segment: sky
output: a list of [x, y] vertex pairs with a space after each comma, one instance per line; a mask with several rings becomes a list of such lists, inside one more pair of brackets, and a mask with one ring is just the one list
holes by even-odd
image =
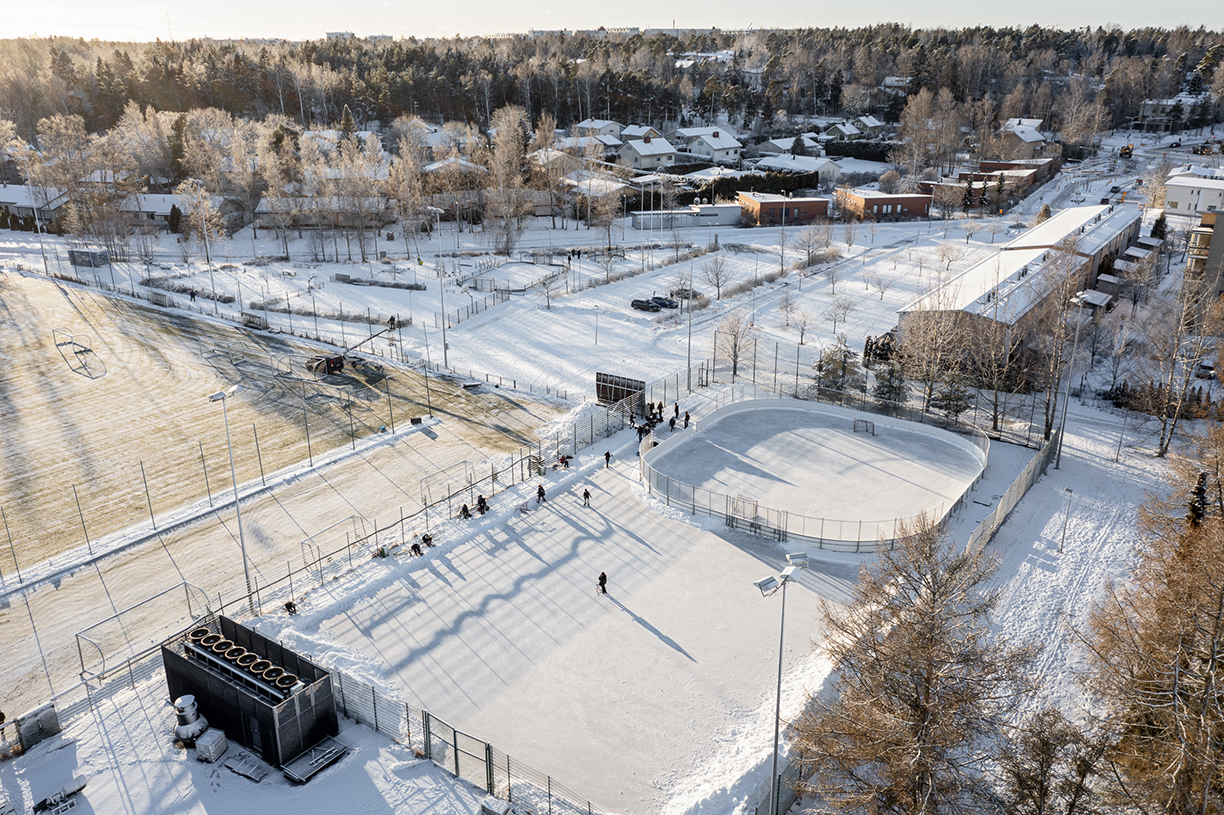
[[217, 0], [204, 4], [169, 4], [140, 0], [59, 0], [54, 16], [38, 3], [12, 3], [4, 12], [6, 36], [62, 35], [106, 40], [143, 41], [200, 37], [316, 39], [331, 31], [350, 31], [360, 36], [429, 37], [526, 32], [530, 29], [574, 29], [606, 27], [735, 29], [860, 26], [891, 20], [916, 27], [1013, 26], [1043, 25], [1063, 28], [1117, 24], [1125, 28], [1148, 26], [1224, 28], [1224, 3], [1184, 4], [1170, 14], [1168, 7], [1145, 0], [1093, 0], [1068, 3], [1049, 0], [987, 6], [973, 0], [947, 0], [937, 3], [915, 3], [910, 0], [879, 0], [870, 4], [838, 4], [786, 1], [761, 7], [735, 0], [681, 0], [662, 6], [648, 0], [624, 0], [616, 4], [557, 2], [553, 0], [470, 0], [455, 8], [446, 3], [398, 3], [387, 0], [299, 0], [292, 4], [270, 0]]

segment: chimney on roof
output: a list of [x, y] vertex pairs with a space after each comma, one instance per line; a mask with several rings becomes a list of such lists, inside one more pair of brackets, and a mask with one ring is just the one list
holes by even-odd
[[648, 135], [644, 135], [643, 140], [644, 144], [649, 144], [651, 141], [651, 137]]
[[720, 136], [720, 135], [719, 131], [715, 130], [714, 132], [713, 130], [712, 137], [717, 140]]

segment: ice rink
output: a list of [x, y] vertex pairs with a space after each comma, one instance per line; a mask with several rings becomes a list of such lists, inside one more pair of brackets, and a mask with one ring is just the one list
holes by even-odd
[[[817, 518], [868, 522], [910, 517], [924, 510], [942, 515], [967, 489], [985, 466], [979, 452], [967, 441], [947, 431], [872, 415], [877, 433], [853, 432], [853, 420], [858, 414], [830, 407], [788, 408], [779, 406], [737, 410], [701, 424], [699, 432], [692, 432], [652, 458], [651, 465], [662, 474], [709, 491], [754, 499], [762, 506]], [[670, 434], [665, 428], [660, 436], [666, 441]]]

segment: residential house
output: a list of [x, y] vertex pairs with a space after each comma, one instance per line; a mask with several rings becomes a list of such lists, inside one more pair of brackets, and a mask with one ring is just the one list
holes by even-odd
[[553, 172], [563, 175], [577, 171], [585, 165], [582, 159], [569, 153], [559, 150], [550, 148], [531, 152], [528, 157], [537, 164]]
[[718, 162], [731, 162], [738, 161], [742, 153], [743, 145], [730, 133], [724, 129], [718, 128], [711, 128], [706, 132], [702, 132], [685, 137], [683, 141], [679, 142], [680, 147], [688, 153]]
[[840, 176], [841, 171], [839, 165], [833, 160], [822, 157], [797, 156], [784, 153], [776, 156], [768, 157], [758, 160], [753, 167], [758, 171], [764, 172], [805, 173], [815, 173], [820, 184], [834, 184]]
[[1168, 179], [1166, 183], [1165, 209], [1168, 214], [1197, 216], [1202, 213], [1224, 210], [1224, 179], [1208, 178], [1192, 175], [1183, 175]]
[[647, 137], [641, 140], [632, 140], [624, 143], [618, 150], [618, 157], [621, 163], [638, 170], [647, 170], [675, 166], [676, 150], [668, 140]]
[[834, 195], [843, 218], [882, 220], [896, 220], [929, 216], [932, 196], [919, 194], [895, 194], [883, 193], [877, 190], [853, 189], [836, 189]]
[[1019, 127], [1028, 127], [1040, 131], [1044, 123], [1044, 118], [1010, 118], [1006, 120], [1001, 129], [1007, 130]]
[[1005, 155], [1011, 158], [1029, 159], [1037, 157], [1044, 150], [1045, 144], [1045, 138], [1037, 129], [1028, 125], [1018, 124], [1010, 127], [1004, 126], [1000, 131]]
[[0, 185], [0, 211], [23, 218], [34, 217], [37, 213], [37, 220], [44, 225], [48, 224], [58, 216], [67, 200], [66, 194], [52, 188], [33, 188], [22, 185]]
[[870, 115], [863, 115], [854, 120], [853, 125], [860, 131], [871, 138], [877, 138], [883, 135], [888, 128], [886, 124], [875, 117]]
[[643, 125], [631, 125], [623, 128], [619, 136], [620, 141], [636, 140], [640, 140], [646, 137], [655, 138], [661, 138], [663, 134], [651, 126]]
[[615, 136], [607, 135], [587, 135], [583, 136], [573, 136], [555, 140], [554, 148], [580, 156], [595, 153], [604, 161], [614, 161], [623, 142]]
[[821, 141], [829, 141], [852, 140], [862, 138], [864, 134], [853, 124], [849, 122], [839, 122], [831, 125], [822, 132], [819, 137]]
[[780, 224], [785, 225], [798, 225], [808, 223], [818, 219], [827, 219], [829, 210], [829, 199], [824, 197], [790, 197], [779, 194], [739, 191], [737, 197], [742, 219], [759, 226]]
[[176, 194], [144, 194], [129, 195], [120, 205], [120, 212], [130, 219], [133, 228], [150, 226], [165, 230], [169, 230], [171, 210], [176, 206], [181, 214], [189, 212], [189, 206], [182, 203]]
[[1042, 158], [1019, 159], [1005, 160], [979, 160], [979, 171], [984, 172], [1022, 170], [1032, 169], [1036, 171], [1032, 177], [1031, 186], [1039, 186], [1049, 180], [1058, 171], [1058, 163], [1054, 157]]
[[757, 149], [763, 155], [775, 155], [794, 152], [794, 146], [796, 141], [800, 142], [802, 149], [802, 154], [808, 156], [823, 156], [823, 149], [815, 133], [804, 133], [794, 137], [782, 137], [771, 139], [758, 145]]
[[589, 118], [572, 126], [571, 131], [571, 136], [579, 137], [584, 136], [610, 136], [619, 140], [623, 129], [623, 125], [611, 120]]
[[[1211, 106], [1213, 101], [1210, 94], [1195, 95], [1187, 93], [1181, 93], [1173, 97], [1148, 99], [1141, 103], [1138, 124], [1142, 129], [1149, 131], [1168, 131], [1184, 127], [1192, 115], [1196, 107], [1204, 104]], [[1172, 120], [1175, 109], [1180, 114], [1177, 121]]]

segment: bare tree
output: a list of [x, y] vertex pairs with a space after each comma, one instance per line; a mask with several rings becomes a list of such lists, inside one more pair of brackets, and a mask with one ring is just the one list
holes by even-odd
[[836, 334], [838, 324], [845, 321], [849, 313], [857, 306], [853, 299], [845, 296], [841, 296], [834, 299], [824, 313], [825, 318], [832, 323], [832, 329], [834, 334]]
[[529, 119], [524, 109], [517, 106], [507, 106], [497, 110], [493, 116], [493, 148], [491, 158], [491, 198], [487, 212], [493, 227], [496, 252], [507, 254], [512, 252], [533, 208], [525, 193], [523, 174], [526, 149], [530, 135]]
[[973, 219], [969, 219], [962, 226], [965, 236], [966, 244], [968, 244], [971, 238], [980, 228], [979, 222]]
[[795, 327], [799, 333], [799, 345], [804, 345], [806, 332], [812, 320], [812, 316], [807, 310], [800, 308], [795, 311], [793, 317], [793, 322]]
[[857, 234], [857, 222], [852, 218], [845, 222], [843, 229], [843, 233], [844, 239], [848, 247], [853, 247]]
[[809, 226], [800, 233], [796, 242], [797, 250], [804, 254], [801, 263], [801, 268], [806, 268], [812, 265], [814, 256], [822, 244], [821, 228], [817, 226]]
[[796, 305], [794, 298], [788, 290], [780, 296], [778, 303], [778, 309], [784, 317], [784, 325], [789, 326], [792, 313], [795, 311]]
[[1002, 724], [1030, 689], [1024, 677], [1037, 649], [1018, 647], [992, 634], [989, 616], [999, 600], [999, 589], [989, 586], [998, 562], [979, 550], [962, 551], [948, 541], [944, 527], [925, 515], [899, 525], [895, 547], [880, 547], [872, 565], [862, 567], [849, 604], [822, 605], [824, 632], [818, 649], [838, 668], [831, 694], [810, 695], [807, 710], [793, 726], [803, 792], [810, 793], [835, 811], [927, 815], [984, 810], [989, 797], [986, 779]]
[[715, 253], [701, 263], [702, 278], [716, 289], [716, 299], [721, 300], [721, 288], [729, 282], [730, 274], [725, 257], [721, 254]]
[[938, 254], [941, 261], [945, 263], [945, 270], [950, 270], [951, 264], [960, 258], [963, 254], [963, 250], [951, 243], [940, 243], [938, 250]]
[[734, 383], [741, 361], [746, 360], [746, 355], [756, 342], [757, 330], [749, 315], [737, 311], [730, 314], [721, 320], [715, 333], [715, 352], [718, 356], [729, 360], [732, 368], [732, 382]]
[[880, 300], [883, 300], [887, 291], [897, 282], [897, 276], [894, 274], [887, 274], [878, 267], [868, 273], [867, 278], [877, 289], [880, 296]]

